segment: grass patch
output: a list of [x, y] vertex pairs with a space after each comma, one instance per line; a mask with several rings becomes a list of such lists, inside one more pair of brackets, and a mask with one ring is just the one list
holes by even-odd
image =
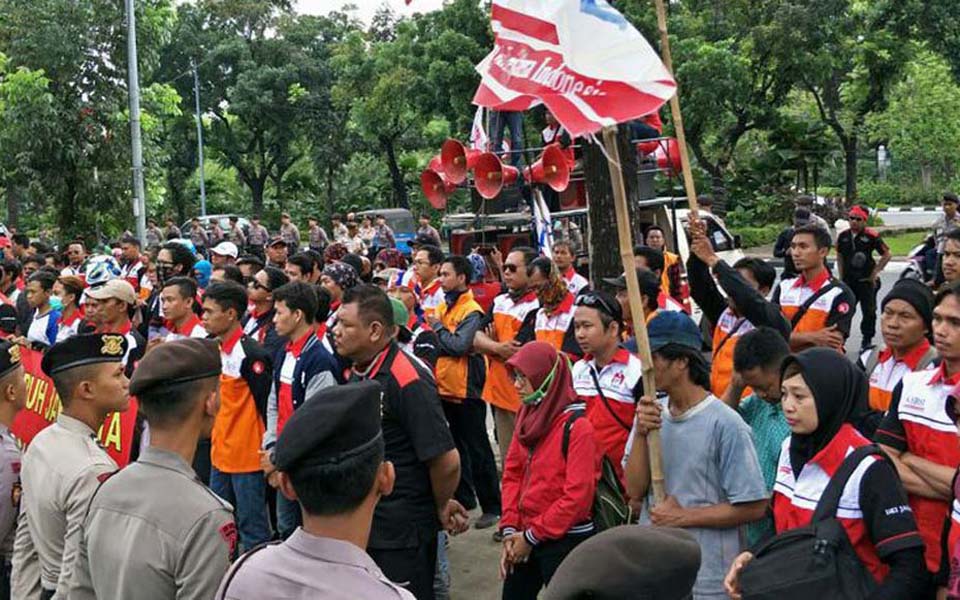
[[914, 247], [922, 243], [930, 231], [922, 230], [924, 231], [916, 231], [899, 233], [891, 235], [889, 234], [883, 236], [884, 240], [890, 248], [892, 256], [897, 257], [907, 256]]

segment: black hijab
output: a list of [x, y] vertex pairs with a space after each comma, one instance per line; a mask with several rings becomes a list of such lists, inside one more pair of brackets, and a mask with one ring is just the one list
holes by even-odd
[[781, 367], [781, 378], [790, 365], [796, 364], [803, 379], [813, 394], [818, 417], [818, 429], [808, 434], [791, 434], [790, 457], [794, 475], [798, 476], [804, 465], [831, 442], [844, 423], [859, 424], [869, 412], [867, 377], [841, 354], [834, 350], [825, 348], [812, 348], [786, 358]]

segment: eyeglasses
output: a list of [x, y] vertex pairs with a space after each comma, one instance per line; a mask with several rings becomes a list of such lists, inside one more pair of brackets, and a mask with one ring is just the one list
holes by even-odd
[[268, 293], [272, 291], [269, 287], [262, 284], [256, 280], [253, 279], [249, 281], [248, 286], [253, 288], [262, 290]]
[[505, 264], [503, 267], [504, 272], [513, 273], [517, 272], [520, 268], [516, 265], [510, 264]]
[[576, 297], [575, 302], [574, 301], [575, 306], [584, 306], [594, 308], [598, 308], [610, 316], [615, 316], [617, 311], [602, 297], [596, 294], [587, 292]]
[[174, 263], [169, 261], [159, 261], [160, 260], [156, 261], [157, 268], [158, 267], [172, 268], [174, 265]]

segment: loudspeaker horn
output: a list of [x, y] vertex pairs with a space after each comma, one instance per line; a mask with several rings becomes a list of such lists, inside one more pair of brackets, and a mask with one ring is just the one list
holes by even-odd
[[431, 160], [428, 167], [422, 171], [420, 178], [422, 192], [430, 204], [437, 210], [445, 210], [448, 198], [456, 188], [456, 184], [448, 180], [443, 172], [441, 156], [436, 154]]
[[486, 199], [492, 199], [498, 196], [504, 186], [516, 182], [519, 176], [519, 170], [515, 167], [503, 164], [495, 153], [483, 153], [477, 159], [474, 167], [475, 185], [480, 196]]
[[457, 184], [463, 183], [467, 178], [468, 171], [474, 168], [478, 157], [483, 153], [479, 150], [466, 148], [462, 143], [454, 139], [447, 139], [443, 144], [441, 150], [441, 158], [443, 170], [448, 180]]
[[565, 154], [557, 144], [551, 144], [546, 147], [540, 157], [529, 169], [524, 171], [524, 175], [528, 182], [535, 183], [544, 183], [557, 192], [562, 192], [568, 188], [570, 176], [570, 168]]

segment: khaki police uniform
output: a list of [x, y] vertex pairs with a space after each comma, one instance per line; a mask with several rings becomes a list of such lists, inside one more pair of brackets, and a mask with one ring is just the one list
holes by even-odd
[[191, 467], [176, 453], [149, 446], [141, 454], [139, 460], [107, 480], [92, 501], [84, 526], [75, 575], [70, 588], [68, 599], [134, 599], [139, 600], [186, 599], [207, 600], [212, 598], [229, 565], [236, 546], [236, 529], [231, 506], [203, 485]]
[[225, 579], [216, 597], [221, 600], [258, 600], [266, 598], [344, 600], [412, 600], [414, 595], [388, 580], [370, 557], [360, 548], [346, 541], [315, 536], [299, 528], [282, 544], [267, 546], [249, 554], [234, 567]]
[[0, 555], [7, 564], [12, 560], [17, 518], [19, 511], [21, 486], [20, 481], [21, 454], [15, 438], [6, 425], [0, 425]]
[[78, 551], [82, 524], [91, 499], [103, 479], [117, 469], [117, 465], [98, 442], [95, 432], [84, 422], [61, 413], [56, 422], [36, 435], [23, 457], [21, 475], [23, 490], [22, 498], [24, 517], [19, 520], [14, 549], [12, 581], [14, 589], [29, 589], [35, 586], [30, 573], [35, 573], [34, 560], [39, 564], [40, 582], [46, 597], [64, 598]]

